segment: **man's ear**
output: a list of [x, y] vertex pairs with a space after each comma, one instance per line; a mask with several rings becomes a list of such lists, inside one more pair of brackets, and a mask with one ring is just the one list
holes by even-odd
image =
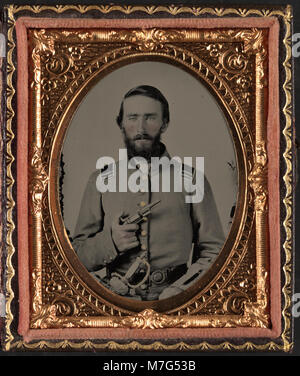
[[164, 122], [161, 128], [161, 133], [165, 132], [169, 124], [170, 123]]

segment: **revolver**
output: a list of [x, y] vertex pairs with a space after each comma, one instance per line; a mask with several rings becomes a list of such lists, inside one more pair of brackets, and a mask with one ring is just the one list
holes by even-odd
[[[130, 288], [136, 288], [143, 284], [148, 278], [150, 274], [150, 265], [147, 259], [147, 253], [145, 250], [133, 263], [129, 268], [125, 275], [123, 276], [116, 272], [111, 273], [111, 277], [110, 283], [111, 287], [113, 287], [115, 291], [122, 295], [124, 295], [128, 292]], [[151, 209], [161, 201], [161, 199], [147, 205], [141, 209], [137, 211], [137, 213], [131, 216], [123, 217], [122, 215], [120, 218], [120, 224], [137, 224], [141, 222], [151, 213]], [[133, 282], [134, 277], [141, 267], [145, 268], [146, 272], [142, 279], [138, 282]]]
[[131, 216], [123, 217], [122, 215], [120, 218], [120, 224], [137, 224], [143, 221], [145, 217], [146, 217], [151, 213], [151, 209], [161, 201], [162, 200], [158, 200], [151, 203], [149, 204], [137, 211], [137, 213]]
[[[134, 288], [140, 286], [148, 278], [150, 271], [150, 266], [146, 258], [147, 253], [146, 250], [143, 254], [138, 257], [135, 261], [129, 268], [126, 274], [122, 277], [119, 273], [113, 272], [111, 275], [111, 281], [114, 285], [115, 290], [119, 291], [118, 293], [122, 294], [121, 292], [122, 290], [124, 294], [128, 292], [128, 287]], [[161, 201], [160, 199], [149, 204], [137, 211], [137, 213], [131, 216], [121, 216], [119, 220], [121, 224], [137, 224], [141, 222], [151, 213], [151, 209]], [[129, 282], [133, 277], [136, 272], [137, 272], [141, 265], [145, 266], [147, 270], [145, 277], [139, 283], [134, 285]], [[108, 275], [108, 269], [109, 268], [105, 267], [97, 271], [90, 273], [95, 277], [101, 280]]]

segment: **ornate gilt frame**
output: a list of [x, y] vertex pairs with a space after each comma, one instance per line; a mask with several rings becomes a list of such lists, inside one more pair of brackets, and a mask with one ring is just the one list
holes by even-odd
[[[9, 6], [7, 98], [7, 198], [8, 202], [7, 271], [6, 287], [7, 291], [6, 349], [58, 349], [67, 347], [73, 349], [166, 350], [290, 350], [292, 346], [290, 308], [292, 239], [292, 148], [290, 39], [291, 31], [291, 9], [257, 9], [165, 7], [77, 6]], [[190, 72], [208, 86], [219, 102], [227, 116], [238, 155], [239, 177], [239, 204], [233, 225], [220, 256], [220, 261], [206, 277], [191, 288], [188, 298], [178, 298], [174, 304], [146, 303], [142, 305], [125, 301], [118, 303], [79, 269], [78, 262], [67, 237], [59, 210], [58, 187], [58, 160], [67, 127], [78, 102], [96, 80], [128, 59], [139, 61], [146, 58], [178, 65]], [[278, 38], [279, 29], [285, 32], [283, 47], [286, 56], [282, 64], [285, 72], [283, 95], [286, 104], [282, 110], [283, 137], [286, 144], [282, 157], [287, 167], [282, 175], [285, 194], [280, 198], [285, 209], [283, 250], [285, 258], [276, 270], [284, 269], [284, 279], [281, 288], [273, 268], [275, 261], [270, 256], [269, 197], [272, 193], [269, 177], [275, 164], [268, 163], [273, 156], [267, 146], [270, 140], [267, 130], [268, 118], [265, 110], [270, 98], [279, 88], [275, 85], [270, 93], [270, 37]], [[29, 225], [26, 229], [28, 234], [29, 255], [20, 244], [20, 234], [24, 236], [23, 217], [19, 217], [18, 241], [19, 281], [32, 289], [30, 293], [20, 285], [20, 297], [25, 306], [19, 308], [19, 338], [13, 334], [12, 323], [16, 318], [12, 310], [15, 293], [11, 283], [16, 271], [12, 261], [16, 248], [13, 238], [15, 228], [14, 213], [16, 202], [13, 192], [15, 181], [13, 166], [15, 155], [11, 148], [15, 135], [14, 124], [17, 107], [13, 104], [16, 88], [18, 96], [27, 81], [31, 84], [28, 94], [29, 118], [21, 121], [30, 123], [28, 137], [28, 174], [27, 178], [28, 194], [23, 201], [18, 196], [17, 200], [28, 206]], [[55, 17], [71, 10], [79, 17], [93, 10], [103, 19], [108, 14], [141, 14], [147, 17], [147, 27], [138, 27], [134, 20], [111, 26], [74, 27], [69, 19]], [[25, 30], [29, 39], [28, 56], [29, 71], [25, 77], [19, 76], [17, 89], [14, 82], [16, 43], [18, 48], [18, 59], [24, 51], [20, 47]], [[181, 342], [166, 343], [158, 335], [149, 343], [143, 341], [154, 337], [148, 335], [149, 330], [158, 333], [160, 329], [179, 329], [188, 328], [193, 332]], [[114, 337], [114, 332], [121, 328], [133, 328], [132, 342], [126, 344]], [[223, 21], [219, 27], [195, 26], [204, 14]], [[190, 26], [171, 27], [172, 18], [184, 13], [190, 15]], [[225, 329], [216, 341], [204, 340], [211, 329]], [[243, 331], [238, 345], [221, 338], [235, 336], [235, 329]], [[47, 20], [52, 27], [43, 25], [43, 12], [49, 12], [55, 21]], [[113, 336], [101, 338], [101, 328], [110, 328]], [[20, 263], [25, 261], [30, 258], [29, 270], [21, 271]], [[165, 24], [154, 16], [160, 12], [167, 16]], [[87, 329], [100, 329], [91, 341]], [[267, 338], [264, 344], [247, 338]], [[261, 19], [267, 20], [268, 28], [260, 26]], [[17, 161], [23, 165], [21, 153], [18, 149]], [[191, 337], [197, 338], [197, 343], [188, 343]], [[58, 328], [63, 335], [54, 336]], [[92, 56], [88, 62], [82, 56]], [[244, 27], [241, 20], [249, 20]], [[40, 18], [29, 18], [36, 13]], [[278, 289], [271, 294], [271, 288]], [[48, 94], [51, 90], [51, 102]]]

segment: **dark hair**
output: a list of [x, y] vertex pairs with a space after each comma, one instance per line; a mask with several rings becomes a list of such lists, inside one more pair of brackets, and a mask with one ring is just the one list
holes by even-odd
[[140, 95], [148, 97], [154, 99], [158, 101], [162, 104], [162, 114], [163, 120], [167, 125], [169, 122], [169, 117], [170, 119], [169, 110], [169, 106], [168, 102], [162, 93], [156, 88], [152, 86], [146, 85], [141, 85], [130, 90], [125, 94], [120, 107], [119, 116], [118, 114], [116, 121], [120, 128], [122, 123], [123, 117], [123, 113], [124, 111], [123, 106], [124, 100], [128, 98], [133, 96]]

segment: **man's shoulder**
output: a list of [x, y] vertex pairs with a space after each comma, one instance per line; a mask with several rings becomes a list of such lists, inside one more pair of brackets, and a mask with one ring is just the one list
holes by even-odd
[[112, 163], [111, 164], [107, 164], [105, 165], [101, 168], [94, 170], [89, 177], [89, 181], [92, 182], [96, 181], [98, 178], [99, 177], [103, 178], [104, 179], [109, 178], [115, 175], [116, 171], [116, 164]]
[[183, 163], [182, 166], [182, 173], [183, 177], [192, 178], [194, 174], [196, 171], [196, 170], [193, 166]]
[[108, 178], [115, 175], [116, 167], [116, 163], [105, 164], [102, 169], [97, 170], [99, 176], [100, 175], [104, 178]]

